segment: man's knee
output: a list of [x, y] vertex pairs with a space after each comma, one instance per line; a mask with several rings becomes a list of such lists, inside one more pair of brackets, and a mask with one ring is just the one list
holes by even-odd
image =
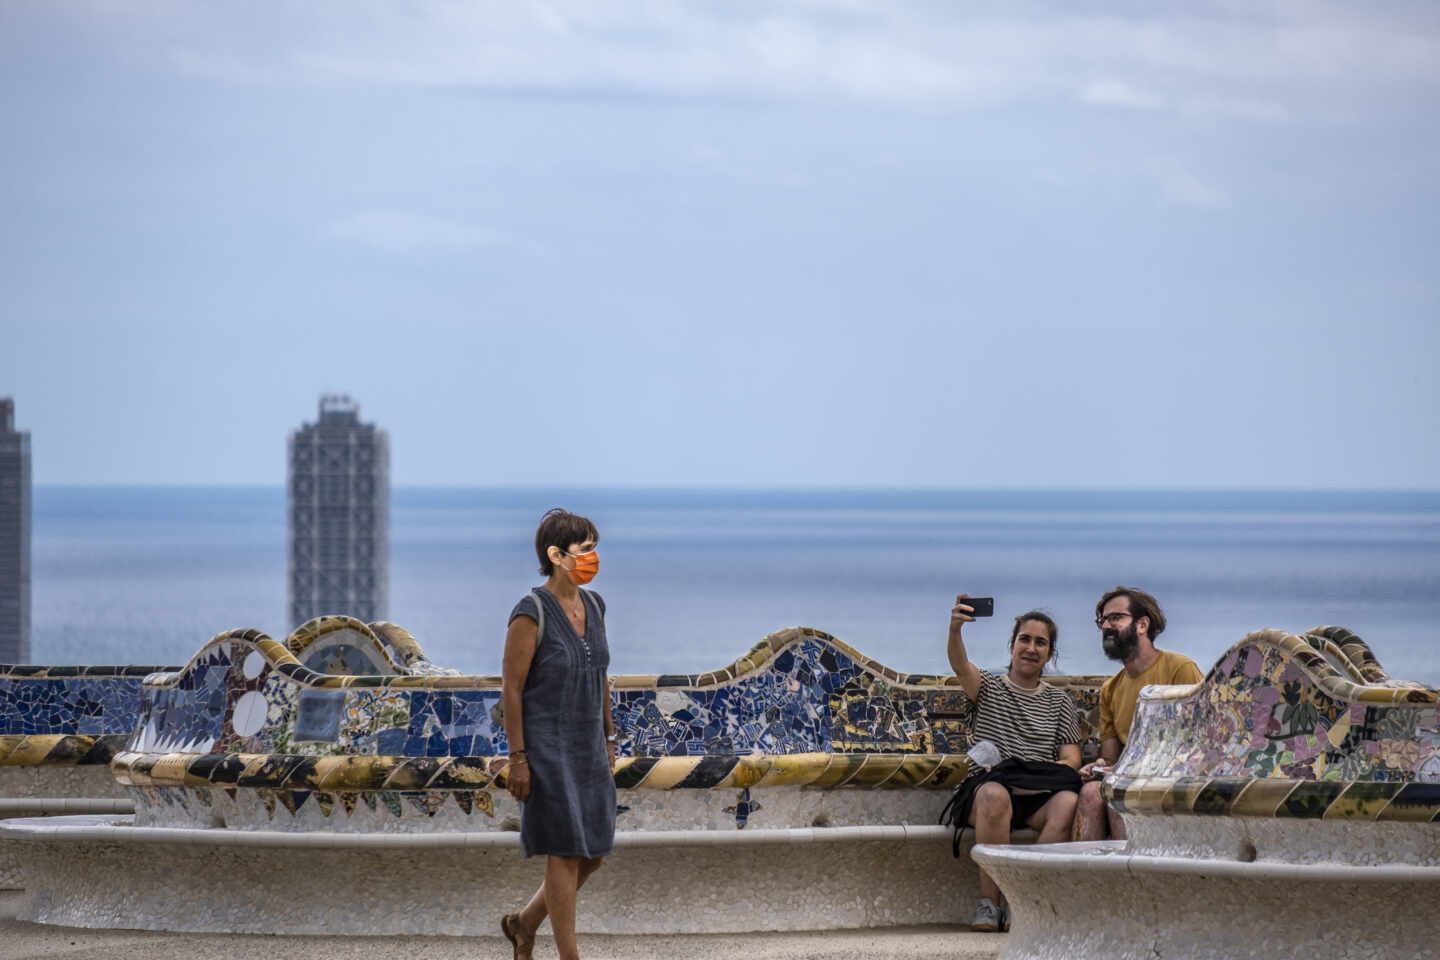
[[974, 803], [976, 817], [991, 820], [1003, 818], [1007, 819], [1011, 816], [1012, 806], [1009, 791], [998, 783], [991, 782], [981, 785], [977, 790]]
[[1088, 813], [1097, 813], [1103, 805], [1102, 783], [1098, 780], [1083, 783], [1079, 799], [1079, 803], [1082, 810]]

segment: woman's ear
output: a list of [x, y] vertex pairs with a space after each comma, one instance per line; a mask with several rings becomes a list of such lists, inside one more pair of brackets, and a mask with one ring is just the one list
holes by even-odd
[[559, 566], [563, 553], [557, 546], [552, 545], [547, 548], [546, 555], [553, 565]]

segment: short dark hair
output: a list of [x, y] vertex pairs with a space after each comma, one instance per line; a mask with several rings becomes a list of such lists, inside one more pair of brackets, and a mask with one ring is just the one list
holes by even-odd
[[587, 518], [556, 507], [547, 511], [542, 517], [535, 536], [535, 550], [540, 563], [539, 572], [547, 577], [553, 574], [554, 566], [548, 555], [548, 548], [556, 545], [563, 553], [573, 544], [590, 540], [598, 543], [599, 535], [593, 522]]
[[1039, 610], [1032, 610], [1015, 617], [1009, 646], [1012, 648], [1021, 626], [1025, 621], [1036, 620], [1047, 625], [1050, 635], [1050, 657], [1046, 664], [1056, 661], [1058, 657], [1058, 626], [1052, 617], [1043, 611]]
[[1166, 619], [1158, 602], [1154, 596], [1138, 588], [1118, 586], [1101, 597], [1096, 607], [1096, 618], [1101, 617], [1104, 607], [1113, 599], [1120, 596], [1126, 597], [1129, 607], [1129, 612], [1135, 620], [1144, 617], [1149, 618], [1150, 628], [1147, 635], [1152, 641], [1162, 633], [1166, 625]]

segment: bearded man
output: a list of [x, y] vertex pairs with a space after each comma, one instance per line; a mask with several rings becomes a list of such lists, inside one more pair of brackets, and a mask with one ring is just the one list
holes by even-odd
[[1096, 606], [1096, 619], [1105, 653], [1111, 659], [1122, 662], [1123, 668], [1103, 683], [1100, 698], [1100, 760], [1081, 769], [1082, 777], [1090, 778], [1082, 789], [1075, 820], [1079, 840], [1124, 839], [1125, 831], [1123, 819], [1103, 802], [1100, 779], [1112, 770], [1128, 740], [1140, 692], [1144, 686], [1198, 683], [1203, 677], [1195, 662], [1182, 654], [1156, 648], [1154, 641], [1164, 629], [1167, 621], [1155, 597], [1139, 589], [1120, 586], [1106, 593]]

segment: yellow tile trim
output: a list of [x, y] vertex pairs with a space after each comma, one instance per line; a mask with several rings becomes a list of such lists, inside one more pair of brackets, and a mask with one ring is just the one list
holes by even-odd
[[[136, 786], [233, 788], [248, 778], [257, 785], [240, 789], [311, 789], [335, 793], [374, 790], [423, 790], [442, 780], [464, 783], [466, 787], [447, 785], [444, 790], [488, 788], [503, 774], [503, 758], [463, 758], [484, 764], [456, 763], [460, 758], [414, 758], [394, 756], [334, 756], [303, 759], [293, 755], [234, 754], [228, 767], [239, 772], [216, 783], [189, 771], [197, 761], [215, 757], [210, 754], [150, 754], [128, 752], [117, 755], [111, 764], [112, 774], [122, 783]], [[754, 755], [737, 757], [731, 771], [708, 788], [723, 789], [785, 787], [942, 790], [963, 779], [969, 760], [963, 755], [840, 754], [810, 753], [789, 755]], [[658, 757], [637, 788], [653, 790], [678, 789], [705, 757]], [[636, 763], [636, 758], [621, 758], [617, 763], [617, 775]]]
[[700, 756], [672, 757], [663, 758], [654, 766], [641, 784], [645, 789], [670, 789], [690, 775], [704, 758]]
[[1244, 788], [1232, 804], [1232, 816], [1247, 816], [1272, 817], [1283, 801], [1295, 788], [1298, 783], [1290, 780], [1256, 779]]

